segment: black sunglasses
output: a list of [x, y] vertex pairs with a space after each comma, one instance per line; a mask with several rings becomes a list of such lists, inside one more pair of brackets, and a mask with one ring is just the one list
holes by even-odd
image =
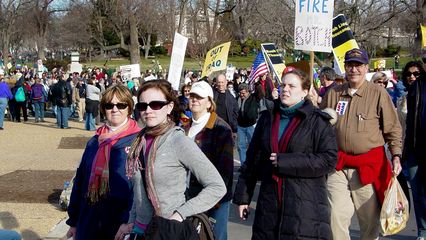
[[140, 111], [146, 111], [148, 107], [148, 106], [153, 110], [159, 110], [169, 103], [170, 102], [164, 101], [152, 101], [148, 103], [142, 102], [140, 102], [136, 104], [136, 109]]
[[106, 110], [110, 110], [114, 108], [115, 105], [119, 110], [121, 110], [126, 109], [128, 106], [128, 104], [124, 103], [119, 103], [115, 104], [111, 103], [106, 103], [104, 106], [104, 107]]
[[408, 76], [414, 75], [414, 77], [418, 78], [420, 76], [420, 72], [418, 71], [414, 71], [416, 72], [408, 72]]

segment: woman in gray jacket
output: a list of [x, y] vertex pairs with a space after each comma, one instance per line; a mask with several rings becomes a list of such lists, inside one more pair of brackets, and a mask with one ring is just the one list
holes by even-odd
[[[126, 170], [134, 185], [134, 201], [128, 225], [122, 225], [117, 234], [115, 239], [122, 239], [124, 235], [130, 232], [143, 236], [146, 228], [154, 215], [164, 218], [181, 222], [188, 217], [211, 209], [226, 194], [226, 187], [218, 171], [193, 141], [187, 137], [182, 129], [175, 126], [175, 112], [178, 108], [177, 100], [172, 91], [170, 83], [164, 80], [144, 82], [138, 94], [138, 102], [135, 109], [140, 112], [142, 121], [147, 125], [137, 136], [129, 152]], [[199, 194], [193, 198], [187, 200], [185, 196], [187, 181], [188, 171], [197, 178], [198, 182], [202, 184], [203, 188]]]

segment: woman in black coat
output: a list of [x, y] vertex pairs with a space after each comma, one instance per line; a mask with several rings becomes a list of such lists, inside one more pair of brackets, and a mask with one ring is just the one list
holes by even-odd
[[233, 198], [233, 202], [239, 206], [240, 218], [245, 219], [244, 211], [248, 211], [248, 206], [251, 202], [255, 186], [258, 179], [262, 181], [256, 209], [252, 239], [256, 240], [291, 239], [331, 239], [330, 216], [330, 209], [327, 197], [326, 182], [326, 175], [335, 168], [337, 160], [337, 144], [334, 130], [329, 121], [331, 116], [314, 107], [310, 101], [306, 100], [311, 84], [306, 74], [298, 70], [283, 75], [280, 97], [280, 101], [275, 102], [275, 106], [272, 112], [263, 111], [259, 119], [251, 142], [247, 152], [247, 158], [242, 168]]

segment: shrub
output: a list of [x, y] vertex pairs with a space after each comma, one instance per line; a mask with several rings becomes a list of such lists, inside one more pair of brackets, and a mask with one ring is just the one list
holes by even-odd
[[70, 64], [70, 59], [66, 59], [62, 60], [58, 59], [48, 59], [44, 61], [43, 60], [43, 65], [47, 67], [47, 68], [50, 72], [53, 68], [59, 68], [68, 69], [68, 65]]

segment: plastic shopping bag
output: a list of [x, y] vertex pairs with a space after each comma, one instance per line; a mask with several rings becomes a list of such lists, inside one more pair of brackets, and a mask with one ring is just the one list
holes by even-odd
[[409, 215], [409, 204], [407, 199], [398, 181], [395, 176], [393, 176], [389, 185], [388, 189], [385, 194], [385, 198], [381, 209], [380, 218], [381, 228], [383, 236], [395, 234], [399, 232], [404, 229], [408, 221]]

